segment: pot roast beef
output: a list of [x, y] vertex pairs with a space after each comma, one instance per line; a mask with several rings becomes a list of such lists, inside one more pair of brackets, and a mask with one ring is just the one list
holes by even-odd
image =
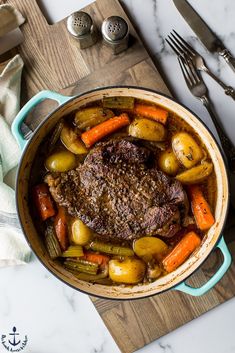
[[76, 169], [55, 176], [48, 174], [45, 179], [56, 202], [67, 208], [69, 214], [80, 219], [100, 237], [104, 240], [132, 240], [147, 235], [157, 235], [171, 237], [180, 229], [181, 218], [187, 213], [187, 197], [180, 182], [159, 171], [151, 162], [153, 158], [152, 153], [148, 148], [137, 145], [135, 141], [130, 141], [126, 139], [122, 139], [99, 143], [92, 149], [85, 159], [84, 163], [79, 165]]

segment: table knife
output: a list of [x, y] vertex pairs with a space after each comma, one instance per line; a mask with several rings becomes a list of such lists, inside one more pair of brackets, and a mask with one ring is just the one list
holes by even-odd
[[208, 50], [213, 53], [216, 52], [225, 59], [225, 60], [235, 72], [235, 59], [229, 51], [223, 44], [220, 39], [216, 36], [208, 26], [186, 0], [173, 0], [176, 7], [186, 21], [201, 41]]

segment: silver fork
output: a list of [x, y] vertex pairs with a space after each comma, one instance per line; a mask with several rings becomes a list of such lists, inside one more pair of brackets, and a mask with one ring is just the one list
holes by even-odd
[[176, 54], [187, 60], [188, 58], [191, 59], [197, 70], [202, 71], [206, 73], [213, 79], [223, 88], [226, 95], [231, 96], [235, 101], [235, 90], [230, 86], [228, 86], [223, 82], [213, 73], [209, 70], [204, 61], [203, 57], [184, 40], [174, 29], [168, 36], [168, 39], [165, 39], [166, 41]]
[[214, 111], [213, 106], [208, 96], [207, 88], [204, 82], [197, 72], [192, 61], [188, 60], [187, 61], [181, 57], [177, 57], [185, 80], [188, 87], [192, 94], [200, 100], [203, 104], [207, 110], [211, 117], [216, 129], [220, 139], [223, 149], [228, 161], [228, 166], [231, 172], [235, 174], [235, 148], [224, 130], [224, 129]]

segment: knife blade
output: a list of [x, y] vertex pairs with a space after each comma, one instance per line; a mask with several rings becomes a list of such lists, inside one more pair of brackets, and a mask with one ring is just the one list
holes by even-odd
[[212, 53], [216, 52], [225, 59], [225, 60], [235, 72], [235, 60], [229, 50], [224, 46], [222, 42], [213, 32], [199, 15], [186, 0], [173, 0], [176, 7], [180, 13], [195, 33], [206, 48]]

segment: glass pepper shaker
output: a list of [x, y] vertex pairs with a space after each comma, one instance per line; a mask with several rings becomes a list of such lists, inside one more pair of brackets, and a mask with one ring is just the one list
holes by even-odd
[[129, 30], [127, 22], [121, 17], [119, 16], [112, 16], [107, 18], [103, 21], [101, 29], [102, 35], [104, 42], [112, 48], [114, 55], [116, 55], [122, 52], [128, 48], [129, 34]]
[[98, 35], [96, 27], [93, 22], [91, 16], [85, 12], [81, 11], [77, 11], [70, 15], [67, 20], [67, 29], [72, 36], [76, 41], [77, 44], [80, 49], [84, 49], [89, 47], [96, 43], [98, 39]]

